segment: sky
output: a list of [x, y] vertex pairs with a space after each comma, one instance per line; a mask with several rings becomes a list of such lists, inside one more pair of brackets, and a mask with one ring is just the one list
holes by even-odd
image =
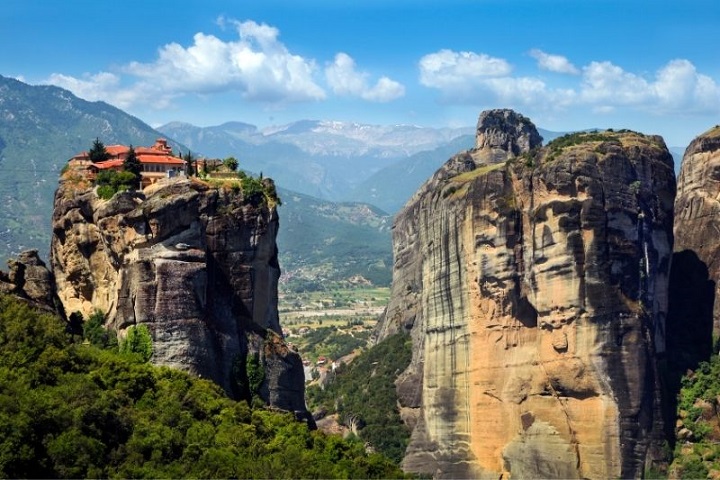
[[411, 124], [435, 127], [474, 126], [481, 111], [492, 108], [512, 108], [531, 118], [537, 126], [558, 132], [591, 128], [627, 128], [664, 137], [668, 146], [684, 147], [699, 134], [720, 123], [720, 2], [716, 0], [392, 0], [226, 0], [1, 0], [0, 11], [0, 74], [32, 84], [54, 84], [90, 101], [103, 100], [156, 127], [175, 120], [206, 127], [236, 120], [263, 127], [307, 119], [332, 120], [376, 124]]

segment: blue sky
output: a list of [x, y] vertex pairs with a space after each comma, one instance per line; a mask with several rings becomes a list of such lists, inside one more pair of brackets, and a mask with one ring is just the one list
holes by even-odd
[[85, 99], [107, 101], [156, 126], [176, 119], [205, 127], [233, 120], [265, 126], [309, 118], [381, 124], [415, 124], [427, 126], [472, 126], [483, 109], [513, 107], [544, 128], [561, 131], [589, 128], [626, 128], [663, 135], [670, 146], [685, 146], [693, 137], [720, 122], [720, 3], [716, 0], [557, 0], [391, 1], [293, 0], [232, 1], [74, 0], [3, 0], [0, 10], [0, 73], [33, 84], [56, 84]]

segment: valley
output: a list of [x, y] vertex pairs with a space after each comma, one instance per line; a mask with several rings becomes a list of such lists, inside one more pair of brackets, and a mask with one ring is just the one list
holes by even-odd
[[289, 292], [280, 287], [278, 310], [283, 331], [288, 342], [296, 345], [304, 360], [312, 365], [316, 364], [319, 358], [324, 357], [331, 362], [366, 349], [369, 345], [370, 336], [386, 307], [389, 299], [390, 287], [377, 287], [370, 285], [354, 285], [330, 283], [320, 291]]

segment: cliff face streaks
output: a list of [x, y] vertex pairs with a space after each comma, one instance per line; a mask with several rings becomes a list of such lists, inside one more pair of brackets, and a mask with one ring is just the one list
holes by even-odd
[[[305, 412], [303, 371], [300, 356], [285, 344], [281, 336], [277, 310], [277, 284], [280, 273], [275, 242], [278, 226], [276, 208], [244, 198], [241, 192], [230, 189], [212, 188], [202, 182], [179, 180], [142, 192], [118, 193], [110, 200], [100, 200], [92, 190], [75, 191], [70, 182], [61, 182], [55, 197], [51, 262], [59, 296], [67, 312], [81, 311], [86, 316], [98, 308], [106, 313], [107, 323], [121, 333], [131, 325], [146, 324], [153, 335], [153, 362], [189, 371], [215, 381], [235, 397], [248, 397], [255, 393], [271, 405], [287, 410]], [[251, 392], [247, 366], [254, 362], [264, 370], [264, 379], [257, 392]]]
[[415, 195], [396, 218], [394, 229], [395, 268], [391, 301], [377, 333], [380, 339], [401, 329], [410, 333], [414, 343], [413, 362], [397, 381], [402, 406], [413, 408], [417, 421], [403, 466], [408, 470], [450, 477], [600, 478], [641, 476], [648, 449], [652, 449], [662, 436], [655, 355], [665, 349], [664, 325], [667, 308], [667, 285], [672, 244], [672, 210], [675, 187], [672, 159], [661, 138], [629, 132], [578, 134], [540, 148], [540, 137], [529, 119], [509, 110], [484, 111], [479, 120], [476, 149], [453, 156]]

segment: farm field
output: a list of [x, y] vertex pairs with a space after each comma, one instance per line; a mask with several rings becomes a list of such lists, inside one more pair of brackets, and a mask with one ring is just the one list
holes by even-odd
[[389, 299], [390, 289], [386, 287], [362, 286], [339, 286], [333, 285], [322, 291], [302, 292], [281, 292], [279, 296], [279, 309], [280, 321], [287, 341], [295, 345], [305, 361], [306, 365], [313, 366], [320, 362], [329, 364], [339, 359], [360, 351], [365, 348], [372, 332]]

